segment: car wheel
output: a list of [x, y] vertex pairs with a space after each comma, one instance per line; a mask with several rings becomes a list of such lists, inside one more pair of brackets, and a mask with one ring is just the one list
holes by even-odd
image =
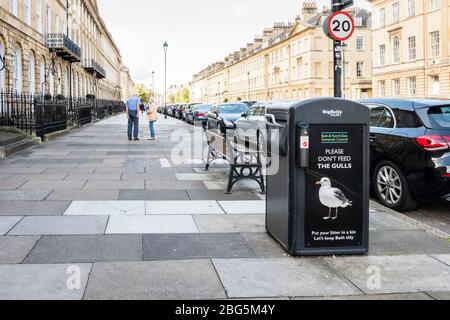
[[417, 201], [412, 197], [405, 177], [398, 166], [390, 161], [382, 161], [375, 168], [373, 180], [375, 193], [377, 197], [383, 205], [394, 210], [403, 211], [407, 211], [415, 209], [418, 205]]

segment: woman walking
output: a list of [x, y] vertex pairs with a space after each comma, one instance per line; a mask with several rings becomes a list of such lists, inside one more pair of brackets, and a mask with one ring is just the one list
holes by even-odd
[[158, 119], [157, 110], [155, 104], [152, 99], [146, 111], [146, 117], [149, 123], [150, 135], [149, 141], [150, 140], [156, 140], [154, 124]]

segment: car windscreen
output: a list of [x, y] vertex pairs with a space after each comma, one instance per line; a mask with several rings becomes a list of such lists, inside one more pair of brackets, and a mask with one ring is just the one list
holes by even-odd
[[220, 106], [219, 109], [219, 113], [224, 114], [240, 114], [245, 112], [248, 110], [246, 106], [244, 105], [236, 104], [234, 105], [230, 105]]
[[439, 106], [435, 107], [432, 107], [428, 109], [428, 116], [430, 120], [433, 129], [450, 129], [450, 106]]
[[194, 110], [196, 111], [205, 112], [209, 111], [211, 108], [211, 106], [209, 105], [203, 105], [201, 106], [194, 106]]

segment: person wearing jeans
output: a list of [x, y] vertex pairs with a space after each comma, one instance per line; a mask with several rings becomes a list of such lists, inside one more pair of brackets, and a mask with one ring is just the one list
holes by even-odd
[[157, 120], [157, 110], [155, 105], [152, 101], [149, 106], [146, 110], [146, 116], [147, 120], [149, 123], [150, 135], [150, 139], [148, 140], [154, 140], [156, 139], [154, 125]]
[[126, 103], [126, 111], [128, 119], [128, 141], [132, 141], [133, 136], [135, 141], [139, 140], [138, 136], [139, 134], [139, 106], [141, 102], [139, 98], [135, 95], [133, 95], [131, 99], [129, 99]]

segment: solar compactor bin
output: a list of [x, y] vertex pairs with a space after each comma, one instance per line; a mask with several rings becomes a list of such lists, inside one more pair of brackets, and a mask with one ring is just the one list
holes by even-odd
[[267, 180], [266, 228], [269, 234], [275, 239], [293, 256], [367, 254], [369, 246], [369, 189], [370, 125], [368, 108], [358, 103], [341, 99], [327, 98], [320, 98], [298, 102], [275, 103], [268, 108], [266, 117], [271, 143], [272, 166], [279, 160], [279, 170], [268, 173]]

